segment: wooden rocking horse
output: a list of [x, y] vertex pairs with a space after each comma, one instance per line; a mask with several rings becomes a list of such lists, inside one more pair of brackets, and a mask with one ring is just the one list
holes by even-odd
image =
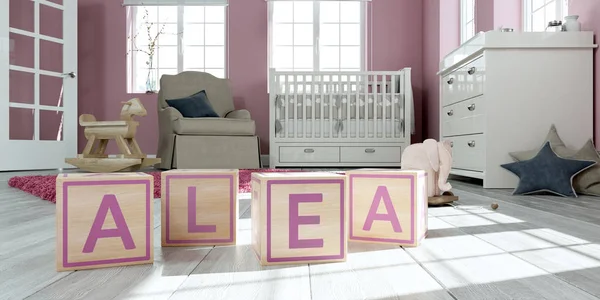
[[[160, 158], [148, 158], [141, 150], [134, 136], [140, 123], [134, 120], [134, 116], [146, 116], [147, 112], [141, 102], [138, 98], [134, 98], [126, 102], [122, 102], [123, 106], [121, 110], [119, 121], [97, 121], [94, 115], [88, 114], [82, 114], [79, 118], [79, 125], [85, 128], [84, 132], [87, 142], [82, 154], [75, 158], [68, 158], [64, 161], [83, 170], [91, 172], [102, 172], [135, 171], [141, 168], [153, 165], [160, 163]], [[109, 158], [105, 152], [109, 140], [114, 140], [121, 154], [114, 158]]]

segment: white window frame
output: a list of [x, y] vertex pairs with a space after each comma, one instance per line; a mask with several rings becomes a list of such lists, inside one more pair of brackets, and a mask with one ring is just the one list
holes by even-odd
[[[147, 55], [136, 51], [132, 51], [135, 47], [135, 39], [128, 39], [127, 72], [127, 91], [131, 94], [137, 94], [146, 92], [148, 91], [139, 91], [135, 89], [138, 68], [136, 55]], [[223, 6], [225, 16], [224, 25], [224, 78], [228, 78], [229, 74], [229, 60], [228, 55], [229, 35], [228, 33], [229, 11], [227, 6]], [[128, 12], [127, 30], [128, 36], [132, 37], [136, 35], [136, 30], [137, 20], [133, 20], [137, 15], [137, 9], [144, 9], [144, 6], [130, 6]], [[177, 44], [177, 73], [184, 72], [184, 52], [183, 37], [180, 33]], [[185, 29], [184, 12], [185, 6], [177, 6], [177, 32], [183, 32]], [[157, 91], [159, 87], [158, 82], [161, 79], [157, 76], [160, 72], [160, 66], [158, 52], [160, 52], [160, 44], [159, 44], [155, 60], [157, 65], [153, 67], [156, 71], [157, 81]], [[202, 22], [202, 24], [217, 24], [209, 22]], [[156, 6], [148, 6], [148, 8], [156, 8]], [[203, 58], [206, 62], [206, 53]], [[161, 24], [155, 24], [160, 28]]]
[[[476, 15], [475, 8], [475, 0], [460, 0], [460, 45], [472, 38], [475, 34], [476, 30], [475, 28], [476, 24], [475, 15]], [[471, 19], [467, 19], [466, 10], [467, 12], [467, 6], [469, 1], [472, 2], [472, 9], [473, 13]], [[467, 26], [469, 23], [473, 23], [473, 32], [467, 32]]]
[[[532, 7], [533, 3], [533, 0], [522, 0], [523, 8], [523, 13], [522, 17], [523, 25], [523, 31], [528, 32], [533, 32], [533, 21], [532, 19], [533, 13], [537, 12], [540, 9], [547, 9], [553, 7], [555, 10], [555, 20], [561, 20], [564, 24], [564, 17], [568, 15], [568, 0], [545, 0], [543, 6], [533, 11]], [[546, 20], [545, 19], [546, 23], [543, 28], [547, 28], [547, 22], [552, 20]], [[556, 1], [552, 4], [548, 2]]]
[[[320, 5], [321, 1], [313, 1], [313, 52], [313, 72], [320, 72], [320, 64], [319, 60], [320, 52]], [[360, 17], [361, 15], [360, 23], [360, 39], [361, 43], [360, 48], [360, 71], [365, 71], [367, 68], [367, 42], [366, 34], [367, 26], [366, 22], [367, 18], [367, 2], [363, 1], [355, 1], [360, 3]], [[273, 44], [273, 13], [274, 11], [273, 6], [276, 1], [268, 1], [268, 64], [267, 68], [269, 74], [271, 67], [272, 69], [274, 55], [273, 54], [274, 45]]]

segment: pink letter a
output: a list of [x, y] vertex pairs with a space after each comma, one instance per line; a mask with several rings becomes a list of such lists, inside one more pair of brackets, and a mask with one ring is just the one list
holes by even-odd
[[[392, 203], [391, 198], [388, 191], [386, 186], [378, 186], [363, 228], [366, 231], [370, 231], [373, 223], [376, 220], [387, 221], [391, 222], [394, 232], [402, 232], [402, 230], [395, 210]], [[387, 213], [383, 214], [378, 214], [377, 211], [379, 204], [382, 199], [385, 205]]]
[[[98, 239], [112, 237], [120, 237], [124, 245], [125, 249], [130, 250], [136, 248], [122, 212], [118, 203], [116, 196], [113, 194], [106, 194], [103, 198], [95, 218], [91, 229], [83, 249], [83, 253], [89, 253], [93, 252]], [[115, 229], [101, 229], [106, 219], [109, 209], [114, 220], [116, 227]]]

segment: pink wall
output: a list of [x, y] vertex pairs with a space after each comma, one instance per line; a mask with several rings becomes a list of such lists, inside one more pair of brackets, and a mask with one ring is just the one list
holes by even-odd
[[368, 70], [380, 71], [399, 70], [406, 67], [411, 67], [415, 109], [415, 133], [412, 137], [413, 141], [421, 141], [423, 121], [422, 115], [423, 79], [422, 65], [423, 61], [423, 54], [421, 47], [424, 38], [422, 20], [423, 2], [411, 0], [377, 0], [372, 2], [368, 14], [370, 18], [368, 35], [372, 48], [368, 49], [369, 54], [368, 65]]
[[[582, 23], [582, 30], [595, 32], [595, 43], [598, 44], [598, 34], [600, 34], [600, 14], [600, 1], [596, 0], [570, 0], [569, 9], [569, 14], [574, 15], [580, 15], [579, 21]], [[600, 88], [600, 53], [597, 48], [594, 51], [595, 55], [594, 68], [594, 80], [595, 84], [594, 93], [594, 108], [595, 112], [594, 123], [594, 139], [597, 149], [600, 139], [600, 122], [598, 119], [600, 115], [600, 93], [598, 92]]]
[[459, 46], [460, 37], [459, 18], [459, 10], [460, 8], [458, 0], [423, 0], [423, 34], [424, 36], [422, 45], [423, 53], [423, 80], [425, 88], [423, 99], [423, 116], [424, 132], [422, 139], [432, 138], [439, 139], [439, 77], [436, 75], [439, 70], [439, 63], [441, 58], [454, 49]]
[[521, 15], [522, 5], [522, 0], [476, 0], [476, 32], [483, 31], [487, 31], [500, 28], [501, 27], [508, 28], [512, 28], [518, 31], [522, 29], [522, 19]]
[[[157, 134], [156, 95], [126, 94], [126, 14], [120, 0], [80, 0], [79, 7], [79, 113], [91, 113], [100, 119], [111, 119], [118, 118], [120, 102], [133, 97], [140, 97], [146, 105], [148, 116], [140, 119], [141, 124], [138, 133], [138, 140], [143, 151], [152, 154], [156, 152]], [[267, 3], [263, 0], [229, 0], [229, 74], [232, 84], [234, 99], [237, 108], [244, 108], [250, 111], [257, 125], [257, 132], [261, 140], [261, 148], [263, 155], [268, 153], [268, 135], [267, 56]], [[373, 55], [371, 67], [376, 70], [395, 70], [407, 67], [413, 67], [413, 82], [415, 93], [417, 124], [415, 139], [420, 139], [422, 119], [418, 117], [421, 113], [422, 75], [422, 53], [421, 48], [423, 32], [420, 18], [422, 9], [421, 1], [405, 0], [378, 0], [372, 2], [373, 22], [372, 29]], [[84, 147], [85, 141], [80, 129], [79, 142], [79, 152]], [[109, 148], [110, 153], [117, 153], [114, 145]]]

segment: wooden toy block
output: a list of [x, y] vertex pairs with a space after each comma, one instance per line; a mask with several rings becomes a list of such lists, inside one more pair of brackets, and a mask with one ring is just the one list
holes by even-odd
[[203, 170], [172, 170], [161, 173], [162, 188], [161, 197], [162, 246], [191, 246], [214, 245], [236, 245], [236, 239], [238, 212], [238, 170], [201, 169]]
[[56, 228], [57, 232], [56, 259], [58, 271], [90, 269], [117, 266], [153, 263], [153, 219], [153, 176], [144, 173], [80, 174], [59, 174], [56, 180]]
[[262, 265], [305, 263], [333, 262], [346, 260], [347, 247], [346, 229], [347, 225], [346, 218], [345, 190], [346, 176], [332, 173], [304, 172], [300, 173], [252, 173], [252, 202], [251, 207], [252, 229], [252, 241], [253, 247]]
[[349, 240], [367, 242], [396, 244], [402, 246], [418, 246], [427, 234], [428, 211], [427, 182], [427, 173], [422, 170], [392, 170], [362, 169], [347, 172], [349, 189]]

